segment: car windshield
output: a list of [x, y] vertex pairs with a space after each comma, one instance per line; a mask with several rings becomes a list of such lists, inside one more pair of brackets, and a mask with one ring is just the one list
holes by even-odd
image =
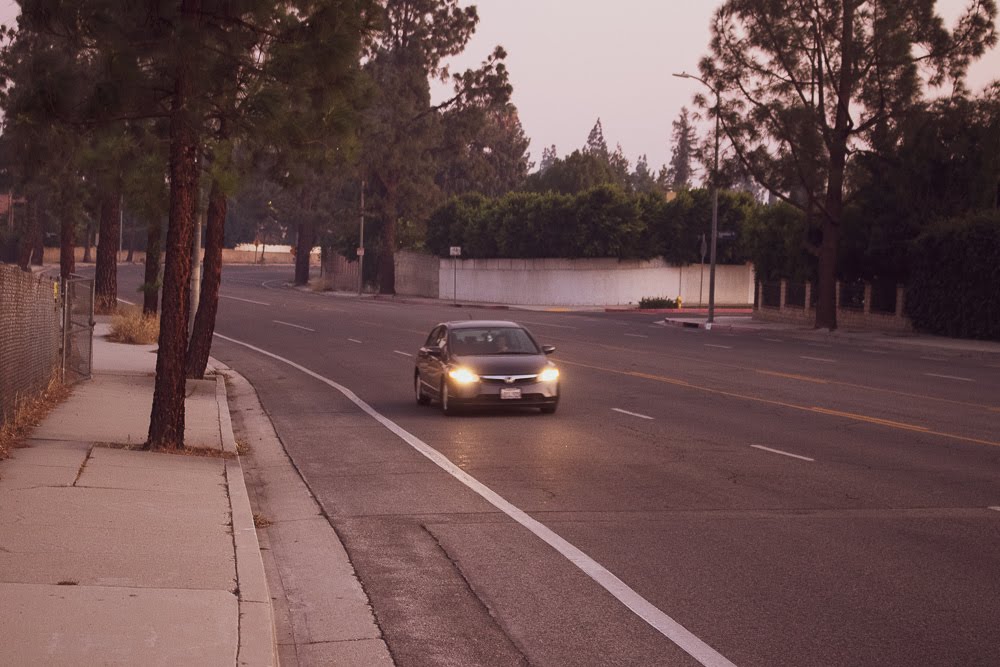
[[507, 327], [505, 328], [466, 328], [453, 330], [450, 334], [450, 345], [453, 353], [460, 356], [516, 354], [541, 354], [534, 342], [524, 329]]

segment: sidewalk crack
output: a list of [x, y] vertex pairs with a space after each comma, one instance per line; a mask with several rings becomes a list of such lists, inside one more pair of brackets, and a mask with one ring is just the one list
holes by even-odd
[[90, 459], [94, 449], [94, 446], [91, 446], [87, 451], [85, 458], [81, 464], [77, 474], [71, 486], [76, 487], [79, 480], [82, 475], [85, 468]]

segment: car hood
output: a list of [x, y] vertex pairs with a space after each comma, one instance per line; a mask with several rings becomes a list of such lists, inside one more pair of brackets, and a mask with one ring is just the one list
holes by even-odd
[[496, 355], [494, 356], [457, 356], [453, 358], [455, 362], [469, 369], [478, 375], [535, 375], [548, 366], [548, 361], [545, 355]]

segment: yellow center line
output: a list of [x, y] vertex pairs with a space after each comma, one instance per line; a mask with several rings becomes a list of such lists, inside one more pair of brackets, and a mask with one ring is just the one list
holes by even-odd
[[[1000, 412], [1000, 407], [973, 402], [957, 400], [873, 386], [830, 379], [818, 378], [802, 375], [788, 374], [710, 359], [682, 357], [687, 360], [693, 360], [718, 367], [759, 373], [803, 381], [839, 386], [918, 399], [976, 408], [993, 412]], [[575, 339], [547, 336], [549, 339], [634, 354], [634, 350], [618, 346]], [[654, 355], [670, 359], [681, 358], [680, 356], [659, 352], [653, 352]]]
[[830, 381], [819, 378], [815, 378], [807, 376], [763, 370], [759, 369], [755, 371], [760, 374], [808, 382], [819, 384], [829, 384]]
[[923, 426], [899, 422], [858, 414], [838, 411], [815, 406], [807, 406], [696, 385], [682, 379], [633, 371], [626, 371], [560, 359], [560, 363], [581, 367], [604, 372], [660, 382], [722, 396], [782, 407], [799, 411], [821, 414], [863, 422], [898, 430], [912, 431], [964, 442], [1000, 447], [1000, 442], [992, 441], [932, 430]]

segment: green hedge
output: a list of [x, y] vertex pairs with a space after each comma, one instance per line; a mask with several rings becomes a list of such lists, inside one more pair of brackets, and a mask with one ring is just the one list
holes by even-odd
[[[669, 202], [662, 195], [626, 193], [618, 187], [604, 185], [573, 195], [554, 193], [515, 192], [496, 199], [488, 199], [476, 194], [454, 198], [433, 213], [427, 223], [426, 247], [435, 255], [448, 256], [449, 246], [462, 246], [464, 258], [579, 258], [610, 257], [622, 259], [647, 259], [661, 255], [671, 262], [698, 262], [701, 234], [710, 234], [711, 198], [706, 190], [685, 191]], [[740, 263], [750, 260], [746, 230], [760, 205], [745, 193], [722, 192], [719, 201], [719, 229], [736, 233], [734, 238], [719, 244], [718, 254], [719, 263]]]
[[906, 310], [916, 328], [927, 332], [956, 337], [1000, 340], [1000, 211], [985, 211], [954, 219], [932, 226], [914, 241], [910, 254], [911, 280], [907, 295]]

